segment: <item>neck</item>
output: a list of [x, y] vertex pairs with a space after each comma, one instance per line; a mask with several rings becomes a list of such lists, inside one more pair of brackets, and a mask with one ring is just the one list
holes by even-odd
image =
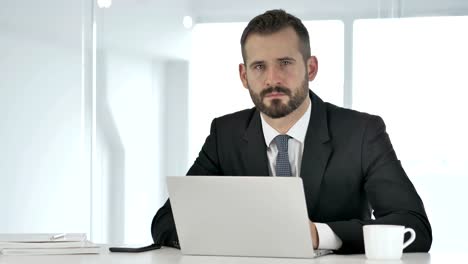
[[310, 101], [309, 97], [307, 97], [298, 108], [285, 117], [279, 118], [272, 118], [262, 113], [261, 114], [267, 123], [273, 128], [281, 134], [286, 134], [289, 130], [304, 114], [306, 111], [310, 103]]

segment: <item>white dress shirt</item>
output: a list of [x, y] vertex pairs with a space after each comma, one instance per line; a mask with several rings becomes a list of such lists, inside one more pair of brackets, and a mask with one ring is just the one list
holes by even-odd
[[[298, 177], [300, 176], [302, 157], [305, 138], [310, 119], [311, 109], [312, 106], [309, 98], [306, 99], [310, 101], [309, 106], [303, 116], [291, 127], [287, 133], [291, 137], [288, 141], [288, 154], [291, 167], [291, 172], [293, 176]], [[269, 171], [271, 176], [276, 176], [275, 168], [278, 151], [276, 144], [273, 140], [280, 133], [270, 126], [264, 119], [263, 114], [260, 114], [264, 136], [267, 147], [267, 154], [269, 162]], [[318, 248], [323, 249], [330, 249], [335, 250], [340, 248], [342, 244], [341, 240], [332, 230], [327, 224], [319, 223], [315, 223], [319, 237], [319, 243]]]

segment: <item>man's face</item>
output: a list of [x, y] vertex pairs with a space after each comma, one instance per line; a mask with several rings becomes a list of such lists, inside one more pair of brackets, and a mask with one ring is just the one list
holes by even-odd
[[298, 108], [308, 96], [308, 81], [314, 80], [317, 70], [317, 62], [315, 57], [307, 58], [306, 64], [299, 48], [299, 38], [294, 30], [289, 27], [275, 33], [267, 35], [253, 34], [249, 35], [245, 44], [245, 64], [239, 64], [239, 70], [241, 79], [245, 88], [249, 90], [250, 95], [256, 107], [263, 113], [272, 118], [280, 118], [286, 116]]

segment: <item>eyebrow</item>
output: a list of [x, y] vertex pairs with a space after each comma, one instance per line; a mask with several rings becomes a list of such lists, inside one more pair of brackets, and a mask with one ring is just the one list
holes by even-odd
[[279, 61], [286, 61], [284, 60], [292, 61], [296, 61], [294, 58], [290, 57], [284, 57], [276, 59]]

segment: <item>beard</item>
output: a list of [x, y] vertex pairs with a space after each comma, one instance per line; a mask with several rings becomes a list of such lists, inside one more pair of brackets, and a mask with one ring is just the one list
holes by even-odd
[[[259, 93], [255, 93], [248, 85], [250, 95], [253, 102], [257, 109], [261, 112], [273, 119], [285, 117], [298, 108], [304, 101], [308, 95], [308, 82], [306, 77], [299, 88], [298, 86], [297, 92], [293, 94], [290, 88], [281, 86], [277, 86], [269, 87], [265, 89]], [[267, 95], [273, 92], [277, 92], [282, 93], [289, 97], [289, 101], [287, 103], [283, 103], [281, 99], [272, 99], [270, 104], [268, 107], [264, 102], [264, 100]]]

